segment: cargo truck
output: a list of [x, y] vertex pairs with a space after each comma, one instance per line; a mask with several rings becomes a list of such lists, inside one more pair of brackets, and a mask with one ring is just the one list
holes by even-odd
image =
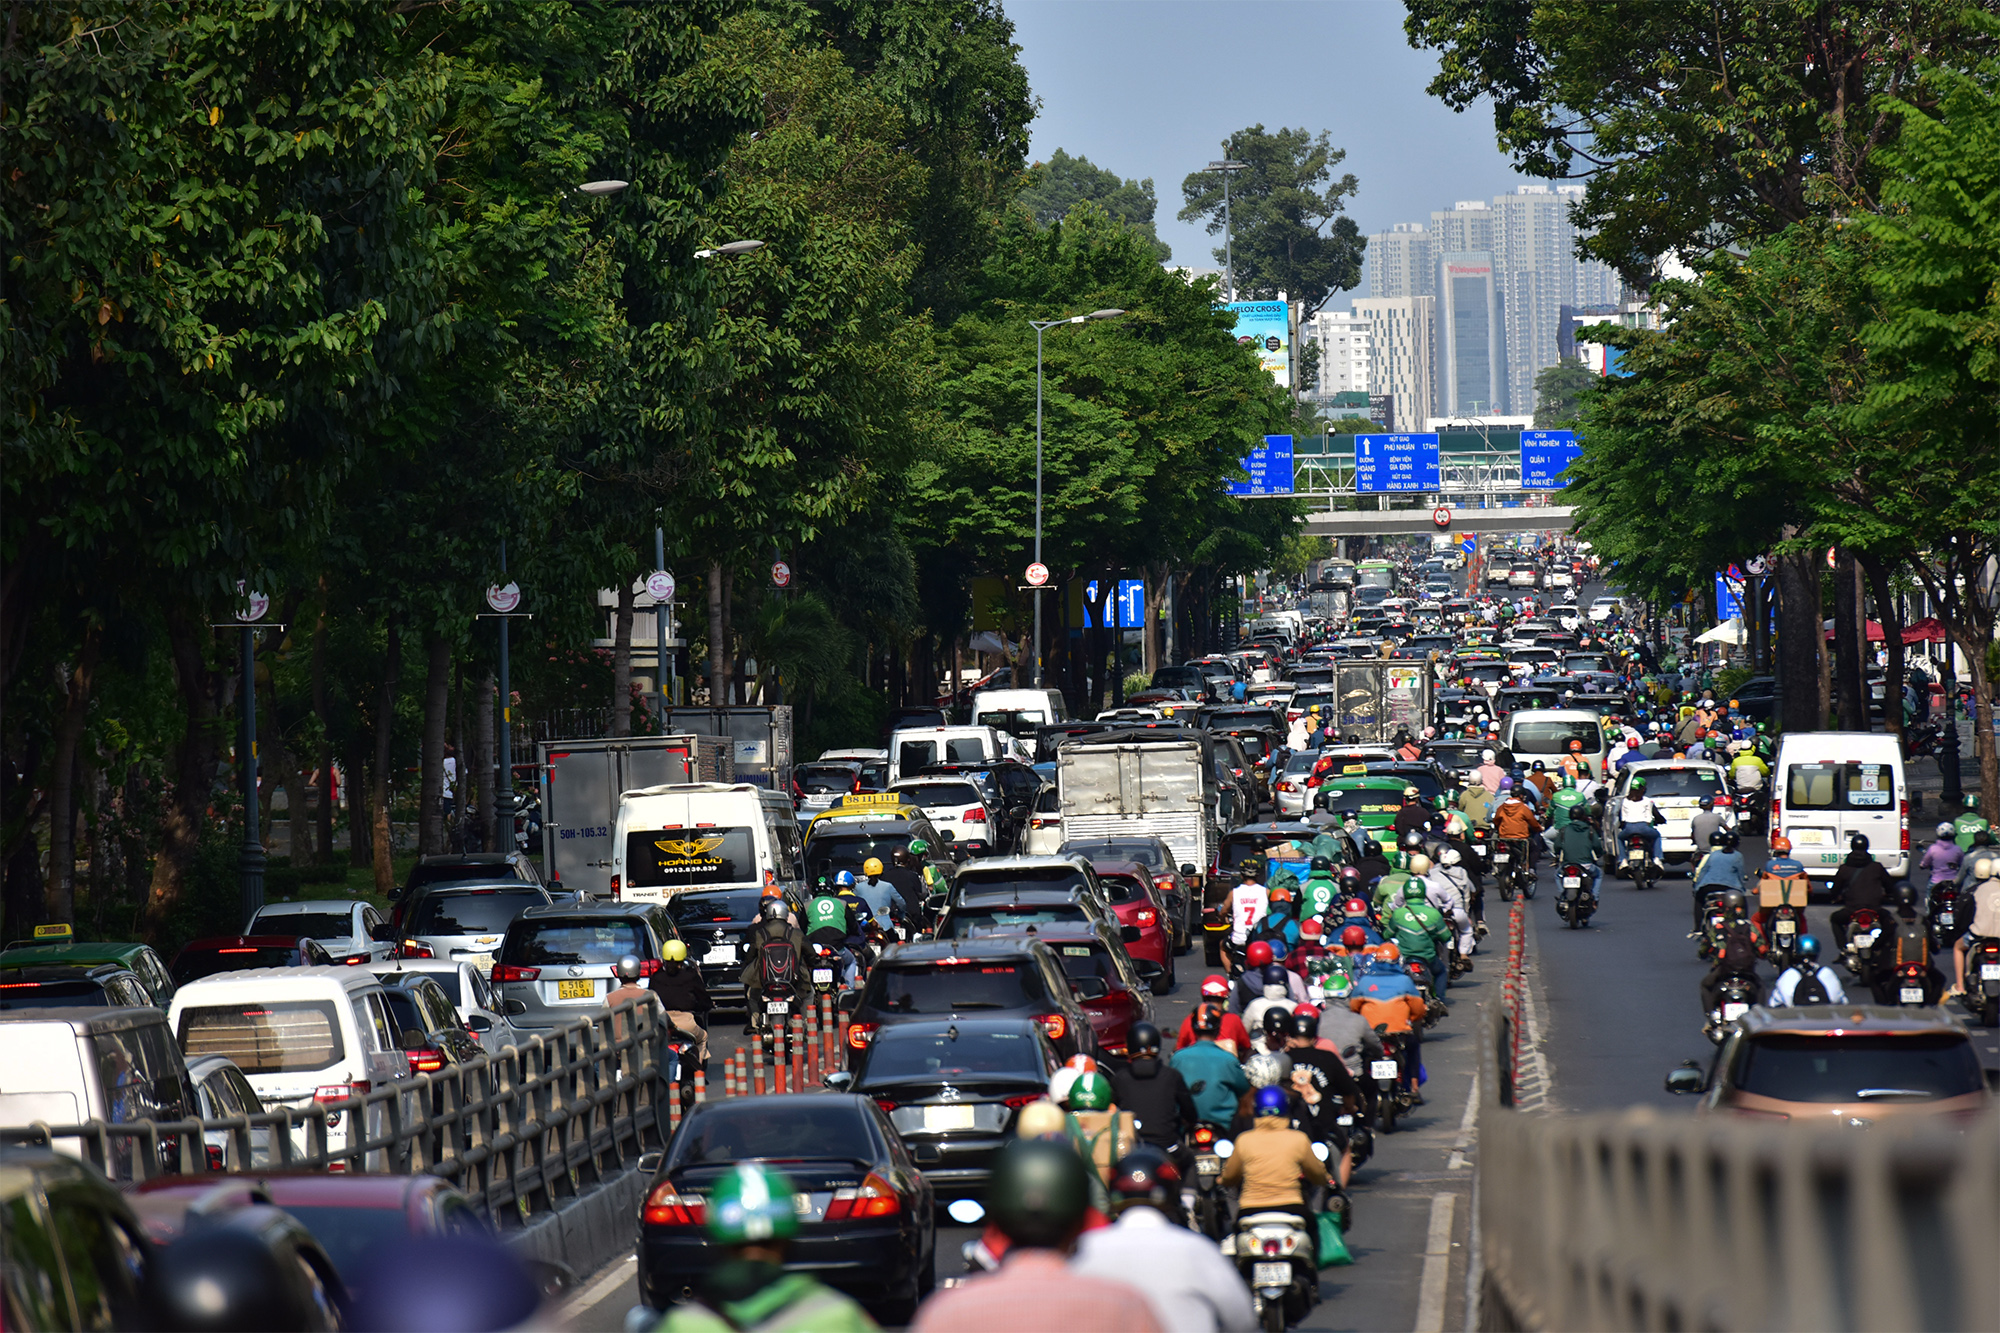
[[549, 888], [611, 895], [613, 829], [622, 793], [649, 787], [696, 782], [730, 782], [735, 779], [731, 741], [711, 735], [681, 734], [677, 735], [545, 741], [538, 743], [538, 772], [542, 812], [542, 874]]
[[1429, 665], [1423, 661], [1358, 658], [1335, 659], [1333, 685], [1338, 730], [1344, 740], [1367, 744], [1389, 743], [1401, 729], [1416, 737], [1431, 720], [1432, 682]]

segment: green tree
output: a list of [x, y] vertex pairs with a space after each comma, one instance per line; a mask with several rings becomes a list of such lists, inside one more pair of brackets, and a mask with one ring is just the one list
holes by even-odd
[[1580, 416], [1582, 399], [1598, 384], [1600, 378], [1579, 360], [1565, 359], [1538, 372], [1534, 385], [1536, 400], [1534, 424], [1537, 429], [1559, 429], [1575, 426]]
[[[1267, 132], [1260, 123], [1232, 134], [1223, 144], [1223, 156], [1249, 164], [1229, 182], [1229, 202], [1236, 283], [1240, 294], [1252, 299], [1275, 299], [1280, 290], [1302, 305], [1302, 318], [1310, 318], [1336, 290], [1350, 290], [1359, 284], [1365, 240], [1354, 221], [1344, 215], [1344, 200], [1359, 188], [1352, 173], [1336, 177], [1331, 173], [1346, 157], [1345, 151], [1333, 148], [1325, 130], [1316, 136], [1303, 128]], [[1208, 234], [1219, 237], [1224, 230], [1224, 187], [1221, 173], [1194, 172], [1183, 180], [1184, 206], [1177, 216], [1183, 221], [1205, 220]], [[1219, 247], [1213, 254], [1221, 262], [1227, 251]]]
[[1159, 240], [1155, 227], [1156, 195], [1152, 178], [1134, 181], [1097, 166], [1080, 156], [1071, 156], [1058, 147], [1046, 162], [1034, 164], [1027, 172], [1017, 202], [1045, 225], [1062, 220], [1077, 203], [1087, 200], [1096, 204], [1112, 217], [1143, 233], [1156, 244], [1161, 262], [1171, 259], [1171, 247]]

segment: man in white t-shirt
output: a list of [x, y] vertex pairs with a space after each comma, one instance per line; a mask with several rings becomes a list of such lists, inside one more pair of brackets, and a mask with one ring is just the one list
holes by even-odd
[[1243, 866], [1238, 883], [1231, 889], [1229, 899], [1230, 943], [1233, 952], [1240, 957], [1248, 941], [1249, 934], [1269, 911], [1269, 893], [1262, 881], [1264, 870], [1263, 858], [1259, 857]]

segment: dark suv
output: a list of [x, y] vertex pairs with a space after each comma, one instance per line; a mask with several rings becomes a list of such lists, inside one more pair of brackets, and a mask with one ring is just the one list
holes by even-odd
[[643, 978], [658, 971], [665, 943], [680, 936], [664, 904], [610, 901], [530, 907], [514, 918], [507, 930], [492, 972], [495, 994], [517, 1028], [548, 1028], [576, 1018], [593, 1018], [602, 1010], [606, 996], [616, 987], [615, 965], [622, 956], [633, 955], [640, 959]]
[[540, 885], [542, 881], [531, 860], [522, 852], [500, 852], [446, 854], [421, 856], [411, 870], [405, 883], [391, 892], [390, 899], [394, 906], [392, 918], [399, 926], [413, 893], [427, 885], [456, 881], [495, 882], [517, 880]]
[[847, 1054], [849, 1070], [858, 1070], [870, 1043], [882, 1027], [908, 1021], [964, 1017], [981, 1018], [1023, 1017], [1036, 1021], [1061, 1057], [1101, 1053], [1096, 1031], [1057, 954], [1039, 939], [1014, 936], [890, 946], [869, 974], [852, 1007]]
[[[743, 1009], [746, 993], [740, 976], [748, 955], [747, 934], [756, 923], [762, 899], [761, 890], [753, 886], [710, 890], [688, 890], [676, 894], [658, 906], [668, 914], [689, 952], [689, 961], [697, 966], [708, 994], [717, 1009]], [[787, 899], [796, 915], [803, 919], [802, 905]]]

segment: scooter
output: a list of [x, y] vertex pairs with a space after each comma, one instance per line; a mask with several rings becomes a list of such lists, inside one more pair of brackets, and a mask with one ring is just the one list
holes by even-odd
[[1946, 953], [1964, 932], [1968, 923], [1961, 923], [1960, 896], [1956, 883], [1944, 882], [1931, 885], [1927, 909], [1931, 949], [1934, 954]]
[[780, 1034], [787, 1030], [790, 1018], [800, 1000], [799, 962], [790, 944], [781, 940], [768, 940], [761, 945], [759, 983], [756, 994], [748, 1001], [750, 1025], [754, 1031], [770, 1030]]
[[1585, 885], [1586, 873], [1584, 866], [1569, 862], [1561, 867], [1559, 878], [1560, 887], [1555, 906], [1558, 916], [1572, 929], [1580, 928], [1587, 923], [1597, 907], [1597, 900]]
[[1883, 921], [1875, 909], [1861, 908], [1855, 910], [1848, 924], [1848, 933], [1843, 953], [1844, 964], [1851, 975], [1864, 983], [1872, 982], [1875, 969], [1874, 950], [1883, 929]]
[[1502, 901], [1512, 901], [1517, 887], [1521, 884], [1526, 860], [1525, 841], [1501, 839], [1494, 845], [1491, 855], [1496, 885]]
[[1407, 1038], [1402, 1032], [1391, 1033], [1379, 1024], [1377, 1028], [1383, 1044], [1383, 1056], [1370, 1061], [1369, 1076], [1376, 1086], [1378, 1123], [1383, 1133], [1394, 1133], [1396, 1118], [1413, 1105], [1413, 1097], [1405, 1088], [1403, 1074], [1404, 1055]]
[[1965, 997], [1966, 1007], [1977, 1015], [1982, 1025], [1989, 1028], [2000, 1027], [2000, 939], [1974, 939], [1968, 946]]
[[1193, 1229], [1213, 1240], [1220, 1241], [1226, 1228], [1228, 1208], [1220, 1177], [1227, 1158], [1233, 1154], [1233, 1141], [1214, 1125], [1200, 1124], [1193, 1132], [1190, 1145], [1194, 1154], [1195, 1168], [1191, 1200], [1188, 1205]]
[[1625, 854], [1623, 864], [1625, 872], [1633, 882], [1635, 888], [1642, 891], [1651, 887], [1659, 879], [1662, 869], [1650, 856], [1650, 840], [1641, 835], [1633, 834], [1624, 837]]
[[1747, 1012], [1757, 1001], [1756, 989], [1751, 979], [1738, 975], [1733, 975], [1723, 979], [1718, 988], [1718, 1006], [1712, 1010], [1704, 1027], [1705, 1034], [1713, 1044], [1720, 1045], [1737, 1019]]
[[1780, 971], [1791, 965], [1797, 958], [1802, 912], [1797, 906], [1787, 903], [1772, 908], [1769, 958]]
[[1301, 1218], [1284, 1212], [1247, 1212], [1239, 1219], [1235, 1231], [1221, 1241], [1221, 1253], [1234, 1261], [1251, 1293], [1260, 1328], [1270, 1333], [1279, 1333], [1302, 1320], [1317, 1301], [1319, 1281], [1312, 1241]]
[[1897, 966], [1892, 977], [1891, 992], [1893, 1003], [1901, 1007], [1925, 1007], [1930, 1003], [1929, 982], [1925, 967], [1920, 962], [1910, 961]]

